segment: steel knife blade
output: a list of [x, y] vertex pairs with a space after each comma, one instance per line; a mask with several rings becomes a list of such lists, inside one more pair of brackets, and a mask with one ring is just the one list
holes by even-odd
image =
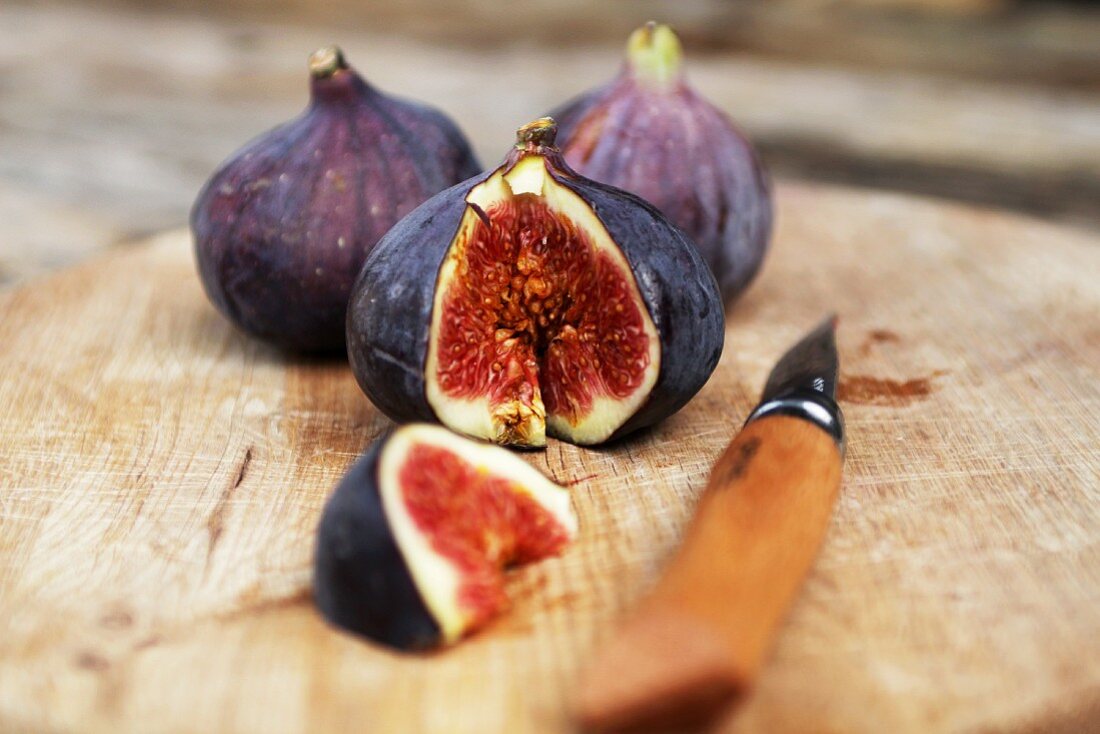
[[838, 320], [836, 315], [830, 315], [792, 347], [780, 358], [770, 373], [759, 404], [751, 413], [746, 424], [768, 415], [789, 415], [803, 418], [818, 425], [832, 436], [843, 453], [844, 443], [844, 426], [842, 412], [835, 399], [839, 367], [839, 360], [835, 336]]

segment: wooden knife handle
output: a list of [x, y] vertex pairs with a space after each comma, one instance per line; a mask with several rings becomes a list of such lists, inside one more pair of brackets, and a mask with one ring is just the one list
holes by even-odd
[[582, 678], [576, 710], [579, 720], [587, 729], [612, 730], [689, 725], [705, 721], [748, 687], [771, 649], [773, 638], [823, 540], [840, 483], [842, 457], [832, 438], [823, 430], [800, 418], [772, 415], [750, 423], [731, 443], [714, 467], [682, 545], [651, 594], [602, 651]]

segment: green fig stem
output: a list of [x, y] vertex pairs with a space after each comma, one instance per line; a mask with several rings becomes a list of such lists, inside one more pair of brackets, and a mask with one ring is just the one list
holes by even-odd
[[348, 65], [340, 48], [335, 45], [330, 45], [317, 50], [309, 57], [309, 68], [311, 76], [316, 79], [325, 79], [331, 77], [338, 71], [347, 69]]
[[521, 126], [517, 131], [516, 149], [550, 148], [555, 147], [555, 143], [557, 131], [557, 124], [553, 118], [543, 117]]
[[678, 81], [682, 74], [682, 66], [683, 54], [681, 42], [670, 26], [650, 21], [632, 33], [627, 43], [627, 63], [636, 78], [655, 87], [666, 87]]

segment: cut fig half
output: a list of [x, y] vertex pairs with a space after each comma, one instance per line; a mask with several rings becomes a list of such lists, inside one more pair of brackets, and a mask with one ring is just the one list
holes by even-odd
[[588, 203], [554, 180], [543, 156], [531, 155], [495, 172], [466, 195], [467, 208], [438, 275], [427, 358], [427, 398], [440, 420], [461, 432], [502, 443], [542, 447], [547, 433], [574, 443], [589, 444], [604, 441], [635, 412], [655, 385], [660, 368], [659, 336], [639, 291], [628, 262]]
[[377, 442], [349, 471], [326, 506], [319, 529], [315, 563], [315, 598], [320, 609], [332, 623], [398, 649], [417, 649], [452, 643], [482, 626], [507, 606], [504, 571], [507, 567], [536, 561], [559, 553], [578, 532], [568, 493], [514, 454], [496, 446], [470, 441], [438, 426], [411, 423]]
[[354, 289], [348, 317], [349, 358], [361, 386], [374, 403], [396, 420], [435, 419], [462, 433], [507, 445], [542, 447], [548, 434], [575, 444], [598, 444], [658, 421], [679, 409], [704, 385], [721, 354], [724, 322], [717, 285], [688, 239], [653, 208], [633, 195], [582, 178], [568, 168], [554, 144], [555, 122], [545, 117], [519, 129], [517, 144], [500, 167], [437, 195], [397, 224], [367, 261]]

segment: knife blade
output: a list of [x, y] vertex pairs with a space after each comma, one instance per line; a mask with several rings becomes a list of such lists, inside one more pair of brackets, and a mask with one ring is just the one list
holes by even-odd
[[785, 353], [772, 369], [759, 404], [715, 464], [683, 541], [652, 590], [583, 671], [574, 704], [574, 714], [585, 730], [673, 729], [701, 725], [728, 708], [749, 688], [770, 651], [777, 632], [823, 541], [840, 484], [844, 445], [844, 422], [835, 398], [838, 370], [835, 315], [829, 317]]

